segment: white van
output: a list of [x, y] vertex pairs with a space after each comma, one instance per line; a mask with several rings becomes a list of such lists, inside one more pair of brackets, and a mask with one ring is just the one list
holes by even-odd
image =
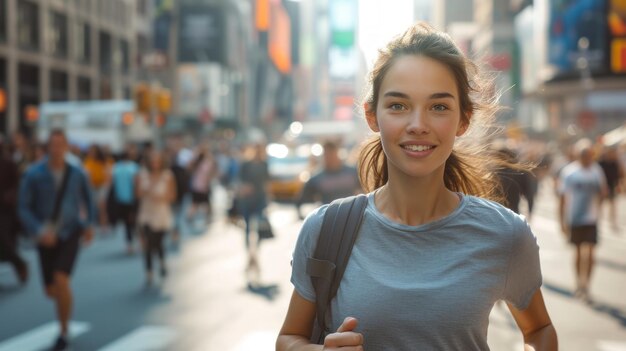
[[43, 142], [47, 140], [51, 130], [59, 128], [64, 130], [70, 142], [81, 147], [87, 147], [92, 144], [107, 145], [115, 153], [121, 152], [127, 143], [138, 143], [150, 141], [154, 141], [154, 131], [144, 118], [135, 113], [135, 108], [133, 100], [110, 100], [106, 101], [82, 101], [60, 102], [49, 102], [41, 104], [36, 130], [37, 139]]

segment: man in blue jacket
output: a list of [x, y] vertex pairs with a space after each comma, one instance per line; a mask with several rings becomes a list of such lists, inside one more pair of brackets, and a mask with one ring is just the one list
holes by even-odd
[[55, 302], [61, 332], [52, 350], [65, 350], [68, 346], [68, 325], [72, 309], [72, 296], [70, 277], [79, 249], [81, 239], [87, 244], [93, 237], [93, 227], [95, 220], [95, 209], [87, 177], [80, 166], [66, 160], [68, 145], [67, 138], [62, 130], [52, 130], [48, 142], [48, 157], [34, 164], [26, 171], [20, 184], [18, 207], [19, 216], [26, 232], [37, 237], [39, 257], [46, 295]]

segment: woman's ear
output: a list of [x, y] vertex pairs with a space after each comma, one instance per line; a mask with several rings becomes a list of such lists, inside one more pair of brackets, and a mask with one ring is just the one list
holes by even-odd
[[363, 107], [367, 123], [371, 130], [375, 132], [379, 132], [380, 130], [378, 126], [378, 124], [375, 112], [371, 111], [369, 107], [369, 103], [364, 103]]
[[471, 117], [471, 114], [469, 114], [468, 113], [467, 118], [462, 118], [457, 129], [456, 136], [459, 137], [465, 134], [465, 133], [469, 127], [469, 121]]

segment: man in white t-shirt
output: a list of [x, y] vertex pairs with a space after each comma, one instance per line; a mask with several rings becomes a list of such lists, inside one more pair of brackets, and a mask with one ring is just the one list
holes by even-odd
[[589, 284], [594, 263], [594, 248], [598, 241], [598, 215], [602, 199], [606, 196], [607, 192], [606, 180], [602, 171], [598, 164], [594, 162], [592, 145], [589, 140], [583, 139], [576, 143], [575, 148], [577, 160], [566, 166], [560, 174], [559, 187], [560, 202], [559, 209], [559, 217], [562, 230], [576, 248], [576, 259], [575, 266], [577, 285], [575, 296], [585, 300], [589, 299], [588, 292]]

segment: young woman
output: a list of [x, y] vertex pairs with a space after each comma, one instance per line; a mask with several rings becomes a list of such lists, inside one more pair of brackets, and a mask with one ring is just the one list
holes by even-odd
[[167, 273], [163, 243], [166, 232], [172, 228], [173, 222], [172, 204], [176, 197], [175, 179], [172, 173], [165, 165], [163, 154], [157, 151], [152, 151], [149, 156], [146, 168], [139, 173], [137, 190], [139, 201], [139, 211], [137, 220], [143, 235], [143, 244], [146, 272], [146, 284], [152, 284], [152, 257], [155, 253], [159, 259], [161, 277], [165, 277]]
[[423, 24], [416, 24], [381, 50], [370, 77], [371, 89], [365, 99], [364, 107], [367, 123], [377, 135], [363, 149], [359, 163], [361, 180], [368, 191], [368, 203], [353, 250], [337, 294], [330, 304], [332, 333], [326, 336], [323, 345], [311, 345], [309, 341], [315, 316], [315, 293], [305, 267], [307, 259], [314, 253], [326, 205], [306, 217], [294, 252], [292, 280], [295, 288], [286, 318], [277, 341], [278, 350], [488, 350], [487, 333], [490, 310], [499, 299], [506, 301], [523, 335], [527, 350], [557, 350], [557, 336], [545, 307], [540, 289], [542, 281], [536, 240], [523, 217], [486, 198], [496, 198], [498, 186], [494, 158], [461, 142], [479, 129], [484, 129], [479, 120], [493, 115], [493, 103], [482, 101], [474, 66], [463, 56], [450, 37]]

